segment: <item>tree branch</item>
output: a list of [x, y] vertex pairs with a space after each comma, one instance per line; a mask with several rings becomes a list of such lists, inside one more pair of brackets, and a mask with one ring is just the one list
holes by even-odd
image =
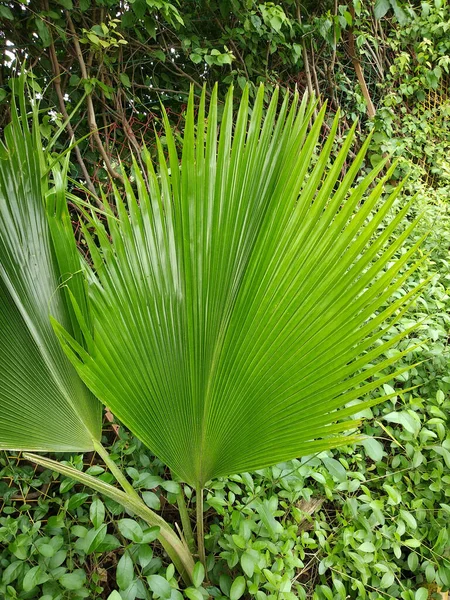
[[[71, 125], [65, 104], [64, 98], [61, 87], [61, 80], [59, 64], [56, 54], [53, 38], [52, 39], [49, 49], [51, 62], [53, 70], [55, 76], [53, 82], [58, 99], [60, 110], [63, 116], [70, 139], [75, 140], [74, 130]], [[75, 145], [74, 149], [76, 156], [88, 188], [96, 197], [96, 191], [86, 167], [78, 145]]]
[[[104, 147], [99, 135], [91, 93], [86, 95], [88, 113], [87, 114], [89, 126], [98, 149], [102, 157], [108, 172], [112, 178], [116, 179], [123, 183], [123, 177], [112, 167], [110, 159]], [[68, 11], [66, 11], [66, 16], [70, 30], [73, 36], [73, 41], [81, 72], [83, 79], [88, 80], [88, 74], [76, 31]]]

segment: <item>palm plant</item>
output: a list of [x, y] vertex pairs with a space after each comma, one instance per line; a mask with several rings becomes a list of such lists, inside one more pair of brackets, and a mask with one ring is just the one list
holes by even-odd
[[[125, 194], [114, 188], [115, 209], [104, 200], [106, 222], [92, 209], [81, 226], [90, 251], [91, 264], [77, 255], [64, 195], [64, 173], [56, 171], [54, 188], [49, 191], [40, 178], [44, 162], [37, 138], [15, 117], [8, 130], [0, 168], [0, 248], [1, 304], [17, 318], [0, 318], [1, 335], [24, 336], [25, 343], [1, 347], [1, 358], [10, 367], [0, 375], [6, 391], [0, 394], [0, 446], [5, 448], [60, 451], [96, 448], [128, 494], [49, 459], [27, 454], [34, 461], [82, 481], [107, 494], [161, 528], [161, 537], [178, 568], [189, 577], [193, 563], [185, 544], [160, 517], [149, 511], [99, 443], [99, 405], [75, 376], [72, 365], [84, 383], [177, 476], [197, 490], [198, 554], [203, 561], [203, 490], [208, 480], [258, 468], [354, 442], [359, 421], [348, 417], [384, 399], [371, 393], [396, 374], [385, 371], [403, 355], [388, 353], [409, 331], [381, 340], [419, 292], [419, 288], [391, 299], [422, 260], [410, 261], [421, 241], [400, 253], [416, 223], [414, 219], [396, 236], [397, 226], [407, 217], [411, 202], [393, 211], [402, 185], [383, 198], [383, 186], [395, 168], [379, 179], [384, 162], [355, 183], [370, 140], [366, 142], [342, 176], [356, 130], [352, 129], [332, 161], [339, 115], [335, 120], [321, 151], [316, 151], [326, 109], [324, 105], [314, 120], [315, 102], [275, 91], [264, 114], [264, 90], [261, 86], [251, 109], [246, 88], [234, 120], [232, 90], [227, 94], [219, 129], [217, 89], [213, 90], [207, 115], [204, 93], [195, 118], [193, 94], [189, 98], [181, 157], [177, 153], [173, 131], [164, 115], [167, 156], [158, 137], [156, 170], [148, 151], [143, 149], [144, 171], [134, 162], [131, 178], [124, 177]], [[72, 396], [61, 394], [70, 411], [55, 413], [53, 438], [50, 425], [34, 421], [36, 414], [56, 406], [56, 394], [36, 382], [49, 371], [58, 392], [70, 374]], [[16, 168], [25, 143], [28, 159], [24, 172]], [[84, 438], [71, 427], [76, 415], [87, 431]], [[22, 415], [39, 444], [29, 444]], [[20, 267], [29, 261], [36, 267], [30, 276]], [[24, 248], [28, 256], [14, 258]], [[51, 329], [49, 315], [61, 347]]]

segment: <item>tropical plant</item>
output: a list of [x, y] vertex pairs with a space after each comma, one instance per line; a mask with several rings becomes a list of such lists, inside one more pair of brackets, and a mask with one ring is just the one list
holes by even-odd
[[[114, 210], [103, 197], [105, 221], [96, 210], [84, 214], [83, 232], [89, 246], [91, 262], [75, 258], [73, 234], [64, 195], [64, 169], [55, 168], [55, 188], [47, 191], [45, 158], [36, 131], [29, 133], [27, 123], [15, 117], [7, 130], [2, 163], [0, 250], [2, 284], [8, 292], [1, 301], [18, 314], [30, 296], [38, 306], [23, 319], [0, 321], [11, 337], [23, 329], [45, 360], [49, 352], [35, 332], [44, 327], [54, 347], [57, 342], [46, 320], [49, 315], [66, 355], [88, 388], [182, 480], [196, 488], [198, 551], [203, 562], [203, 489], [208, 481], [223, 475], [254, 470], [279, 462], [354, 442], [359, 421], [350, 416], [387, 398], [368, 395], [396, 375], [389, 368], [410, 350], [391, 352], [411, 328], [383, 339], [424, 285], [420, 283], [386, 303], [424, 259], [410, 261], [422, 240], [400, 253], [418, 219], [414, 219], [396, 236], [396, 227], [406, 219], [412, 200], [396, 208], [402, 184], [382, 200], [383, 186], [395, 165], [378, 181], [384, 162], [355, 184], [370, 139], [343, 173], [354, 136], [353, 127], [333, 162], [329, 160], [340, 119], [337, 115], [321, 151], [316, 152], [326, 107], [312, 120], [316, 104], [286, 93], [280, 104], [278, 89], [264, 112], [264, 90], [262, 86], [252, 107], [245, 88], [234, 125], [232, 89], [226, 97], [219, 134], [217, 88], [212, 93], [208, 114], [204, 92], [195, 118], [193, 92], [189, 100], [180, 162], [172, 129], [164, 117], [168, 158], [159, 139], [157, 171], [146, 149], [143, 153], [144, 171], [134, 162], [132, 177], [124, 177], [126, 203], [116, 187]], [[13, 365], [27, 361], [29, 373], [35, 373], [30, 351], [23, 358], [18, 347], [1, 351], [10, 368], [4, 374], [6, 394], [0, 395], [2, 447], [61, 451], [62, 441], [31, 445], [26, 434], [37, 411], [51, 403], [37, 377], [15, 386], [23, 371]], [[89, 444], [100, 453], [125, 491], [52, 460], [27, 454], [35, 462], [82, 481], [119, 502], [160, 529], [160, 536], [170, 556], [188, 581], [194, 565], [186, 545], [160, 517], [148, 509], [98, 441], [98, 424]], [[20, 410], [30, 416], [26, 430], [19, 416], [14, 422], [17, 437], [9, 436], [10, 423], [2, 415]], [[98, 416], [96, 401], [73, 396], [84, 423], [84, 405]], [[65, 415], [54, 413], [55, 428], [62, 431], [69, 426]], [[28, 251], [9, 268], [17, 244]], [[19, 265], [33, 264], [34, 275], [25, 280]], [[53, 278], [45, 287], [35, 285], [52, 268]], [[66, 312], [51, 304], [56, 293]], [[18, 170], [18, 157], [30, 157]], [[61, 356], [65, 370], [72, 369]], [[32, 385], [32, 394], [21, 390]]]

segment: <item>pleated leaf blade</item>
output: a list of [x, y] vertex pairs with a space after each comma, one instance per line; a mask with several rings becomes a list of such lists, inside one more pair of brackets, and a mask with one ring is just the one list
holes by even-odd
[[181, 158], [177, 152], [173, 131], [165, 118], [167, 155], [158, 139], [157, 169], [144, 151], [145, 174], [134, 164], [134, 186], [126, 179], [126, 199], [116, 190], [116, 211], [105, 224], [93, 216], [89, 227], [95, 230], [96, 241], [85, 231], [94, 263], [89, 276], [89, 299], [94, 333], [87, 335], [85, 351], [60, 325], [55, 325], [65, 350], [87, 385], [138, 437], [186, 483], [202, 486], [214, 477], [256, 469], [353, 441], [343, 434], [356, 429], [358, 422], [347, 419], [354, 413], [381, 400], [370, 393], [394, 375], [379, 374], [395, 362], [387, 353], [407, 332], [385, 342], [381, 339], [420, 289], [387, 303], [420, 263], [412, 261], [416, 248], [399, 253], [416, 224], [413, 220], [399, 236], [395, 230], [408, 213], [408, 204], [399, 212], [391, 211], [402, 186], [381, 201], [384, 179], [379, 177], [383, 163], [355, 184], [369, 141], [342, 176], [354, 135], [354, 127], [334, 159], [330, 159], [339, 122], [337, 117], [320, 152], [317, 148], [326, 108], [312, 121], [315, 105], [304, 98], [274, 95], [265, 112], [262, 86], [251, 109], [246, 89], [234, 119], [232, 90], [227, 96], [219, 129], [217, 91], [213, 93], [207, 115], [204, 94], [195, 119], [192, 93], [188, 105]]
[[[65, 355], [51, 325], [50, 314], [59, 320], [75, 339], [83, 340], [66, 288], [71, 288], [73, 295], [87, 312], [87, 306], [83, 299], [86, 295], [85, 279], [81, 271], [80, 256], [76, 248], [65, 197], [66, 175], [64, 168], [55, 170], [55, 185], [50, 188], [46, 172], [47, 159], [42, 148], [37, 119], [31, 130], [28, 125], [25, 105], [23, 101], [19, 111], [14, 104], [11, 109], [12, 121], [5, 129], [4, 140], [0, 145], [0, 449], [44, 451], [84, 451], [93, 449], [93, 439], [99, 439], [101, 432], [101, 405], [86, 387]], [[23, 81], [19, 96], [24, 98]]]

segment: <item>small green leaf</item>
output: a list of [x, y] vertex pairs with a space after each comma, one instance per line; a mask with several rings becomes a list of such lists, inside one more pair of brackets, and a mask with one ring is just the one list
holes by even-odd
[[4, 571], [3, 575], [1, 580], [4, 585], [8, 585], [17, 578], [22, 569], [24, 562], [20, 560], [12, 562]]
[[170, 598], [172, 591], [172, 589], [169, 583], [166, 579], [159, 575], [152, 575], [147, 578], [148, 584], [152, 592], [158, 597], [166, 599]]
[[139, 548], [137, 559], [141, 567], [144, 568], [149, 564], [153, 557], [153, 552], [152, 548], [148, 545], [144, 544], [142, 544]]
[[373, 543], [369, 542], [364, 542], [364, 543], [360, 545], [358, 549], [363, 552], [368, 553], [372, 553], [376, 551], [376, 549]]
[[427, 600], [429, 596], [429, 593], [427, 588], [421, 587], [415, 593], [414, 600]]
[[389, 588], [394, 582], [395, 578], [394, 573], [391, 571], [387, 571], [389, 572], [384, 573], [380, 583], [381, 587], [385, 589]]
[[383, 445], [377, 440], [373, 438], [366, 438], [361, 443], [364, 448], [366, 455], [370, 458], [375, 462], [381, 461], [383, 457], [386, 453], [385, 453]]
[[161, 482], [161, 485], [166, 491], [170, 493], [177, 494], [180, 492], [181, 488], [180, 489], [180, 484], [174, 481], [169, 480]]
[[158, 526], [154, 526], [148, 528], [143, 531], [143, 535], [141, 541], [136, 543], [150, 544], [148, 543], [150, 543], [157, 539], [160, 532], [160, 528]]
[[247, 551], [242, 554], [241, 559], [241, 565], [244, 572], [249, 578], [253, 577], [255, 567], [258, 562], [258, 557], [256, 557], [251, 553], [256, 551]]
[[414, 552], [413, 552], [409, 554], [407, 562], [408, 563], [408, 567], [410, 571], [415, 572], [419, 564], [419, 562], [418, 555]]
[[184, 594], [190, 599], [188, 600], [204, 600], [204, 598], [201, 592], [197, 589], [192, 587], [189, 587], [184, 590]]
[[48, 47], [49, 46], [51, 42], [51, 38], [47, 27], [45, 23], [42, 18], [36, 16], [35, 21], [39, 36], [41, 38], [44, 47]]
[[203, 582], [205, 575], [205, 570], [203, 564], [200, 562], [196, 562], [195, 566], [194, 567], [192, 578], [192, 582], [195, 588], [197, 588], [201, 586]]
[[117, 525], [121, 534], [126, 538], [137, 543], [141, 542], [143, 538], [143, 532], [141, 526], [135, 521], [132, 519], [126, 518], [118, 521]]
[[40, 566], [35, 566], [30, 569], [26, 574], [23, 581], [23, 589], [26, 593], [32, 590], [32, 589], [48, 580], [50, 576], [43, 572]]
[[91, 32], [90, 32], [86, 34], [88, 38], [94, 45], [98, 45], [100, 44], [100, 40], [98, 36], [95, 34]]
[[77, 493], [73, 495], [72, 495], [68, 501], [67, 506], [67, 510], [71, 511], [74, 510], [83, 504], [89, 496], [89, 494], [85, 493]]
[[420, 428], [420, 422], [416, 416], [405, 411], [400, 412], [392, 412], [388, 414], [383, 417], [386, 421], [402, 425], [407, 431], [415, 435], [419, 434]]
[[387, 484], [384, 484], [383, 487], [388, 494], [389, 497], [388, 504], [395, 505], [399, 504], [401, 502], [402, 498], [401, 494], [398, 490], [391, 486]]
[[388, 11], [390, 8], [390, 4], [389, 0], [376, 0], [374, 6], [374, 15], [377, 20], [378, 20], [385, 16]]
[[160, 500], [158, 496], [153, 492], [148, 491], [142, 493], [142, 497], [146, 505], [150, 508], [154, 510], [160, 510], [161, 506]]
[[335, 459], [330, 457], [325, 457], [321, 460], [332, 477], [336, 479], [339, 483], [344, 482], [347, 478], [347, 474], [345, 469], [341, 463]]
[[14, 20], [14, 17], [12, 12], [9, 7], [2, 5], [0, 5], [0, 17], [10, 20]]
[[105, 516], [105, 508], [103, 502], [99, 498], [95, 498], [92, 503], [90, 509], [90, 519], [93, 524], [95, 528], [99, 528], [102, 524], [104, 520]]
[[417, 528], [417, 522], [414, 516], [408, 511], [402, 509], [401, 511], [400, 509], [400, 515], [401, 517], [410, 528], [415, 529]]
[[417, 548], [421, 546], [421, 541], [414, 538], [410, 538], [408, 539], [407, 539], [403, 542], [404, 544], [405, 545], [412, 548]]
[[104, 540], [107, 532], [107, 525], [105, 524], [97, 528], [89, 530], [86, 536], [84, 541], [85, 545], [85, 550], [86, 554], [89, 554], [96, 551], [96, 550]]
[[79, 569], [71, 573], [67, 573], [63, 575], [59, 578], [59, 581], [63, 587], [69, 590], [77, 590], [82, 588], [86, 580], [86, 574], [83, 570]]
[[126, 87], [129, 88], [131, 87], [131, 83], [129, 77], [126, 73], [122, 73], [119, 75], [121, 83]]
[[134, 571], [133, 562], [128, 552], [125, 552], [119, 561], [117, 565], [116, 576], [116, 580], [118, 585], [121, 590], [126, 590], [131, 584], [134, 578]]
[[115, 590], [108, 596], [107, 600], [122, 600], [122, 598], [118, 591]]
[[242, 576], [238, 576], [234, 581], [231, 587], [230, 592], [230, 600], [239, 600], [244, 593], [245, 591], [246, 585], [245, 578]]

